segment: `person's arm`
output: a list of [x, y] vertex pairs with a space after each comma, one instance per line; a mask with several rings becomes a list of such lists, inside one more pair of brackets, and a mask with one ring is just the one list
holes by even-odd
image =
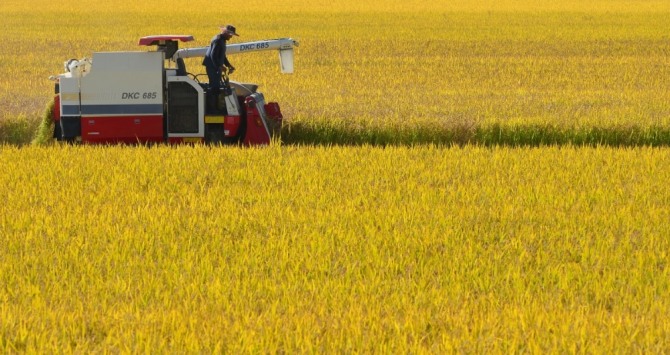
[[211, 58], [215, 68], [219, 68], [222, 65], [220, 57], [221, 57], [221, 48], [219, 42], [220, 41], [212, 41], [211, 46]]
[[230, 72], [234, 71], [235, 69], [229, 61], [226, 54], [225, 41], [222, 41], [221, 46], [221, 64], [222, 68], [224, 66], [230, 69]]
[[234, 68], [230, 62], [229, 62], [227, 57], [224, 53], [223, 60], [223, 65], [231, 69], [235, 69]]

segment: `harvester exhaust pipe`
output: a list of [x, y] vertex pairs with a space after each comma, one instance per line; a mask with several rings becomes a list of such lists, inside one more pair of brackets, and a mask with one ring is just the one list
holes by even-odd
[[[297, 41], [290, 38], [283, 38], [279, 39], [274, 39], [230, 44], [226, 45], [226, 54], [232, 54], [259, 51], [278, 50], [281, 68], [281, 72], [288, 74], [293, 73], [294, 69], [294, 59], [293, 48], [299, 45]], [[198, 48], [188, 48], [180, 49], [171, 57], [174, 62], [179, 58], [204, 57], [208, 47], [200, 47]]]

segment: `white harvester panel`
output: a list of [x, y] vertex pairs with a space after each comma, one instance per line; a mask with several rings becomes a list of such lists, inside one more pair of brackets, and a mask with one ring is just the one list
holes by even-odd
[[80, 107], [80, 93], [79, 84], [80, 78], [75, 78], [69, 73], [60, 77], [59, 82], [60, 103], [61, 107], [60, 108], [61, 116], [81, 116]]
[[90, 73], [80, 79], [81, 95], [81, 117], [124, 116], [163, 116], [163, 52], [100, 52], [94, 54]]

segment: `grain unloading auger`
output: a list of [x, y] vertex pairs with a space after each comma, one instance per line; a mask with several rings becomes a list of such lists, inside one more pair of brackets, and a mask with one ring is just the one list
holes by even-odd
[[[172, 143], [193, 142], [218, 143], [239, 143], [250, 145], [268, 144], [274, 135], [279, 133], [283, 117], [278, 102], [266, 102], [263, 94], [257, 91], [257, 85], [232, 81], [224, 74], [223, 86], [216, 105], [216, 113], [206, 111], [210, 83], [203, 83], [198, 80], [198, 76], [187, 72], [183, 58], [204, 57], [207, 47], [178, 49], [179, 42], [189, 42], [195, 39], [188, 35], [144, 36], [138, 41], [141, 46], [156, 46], [157, 50], [144, 52], [95, 52], [92, 59], [70, 60], [65, 63], [65, 73], [51, 77], [56, 83], [55, 107], [53, 117], [55, 124], [54, 137], [59, 140], [89, 143], [141, 143], [164, 142]], [[227, 54], [274, 50], [279, 52], [281, 71], [285, 73], [293, 73], [293, 49], [299, 42], [289, 38], [230, 44], [226, 46]]]

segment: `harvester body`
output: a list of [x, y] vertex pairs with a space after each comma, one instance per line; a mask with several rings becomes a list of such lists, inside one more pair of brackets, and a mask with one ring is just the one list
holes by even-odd
[[[54, 136], [57, 140], [78, 141], [90, 144], [127, 143], [131, 144], [164, 142], [173, 143], [193, 142], [216, 143], [235, 143], [249, 145], [268, 144], [275, 135], [279, 133], [283, 116], [277, 102], [265, 102], [263, 94], [257, 91], [257, 85], [230, 81], [225, 77], [216, 104], [206, 103], [212, 96], [207, 94], [213, 84], [200, 82], [197, 75], [189, 74], [184, 66], [183, 58], [203, 56], [207, 47], [178, 50], [178, 41], [187, 42], [194, 39], [190, 36], [151, 36], [140, 39], [140, 45], [157, 46], [158, 51], [134, 52], [95, 52], [92, 59], [70, 60], [65, 63], [66, 72], [51, 78], [56, 81], [56, 106], [54, 112], [55, 129]], [[291, 73], [293, 69], [293, 46], [298, 43], [290, 39], [278, 39], [229, 45], [231, 54], [243, 52], [240, 48], [251, 50], [279, 50], [282, 72]]]

